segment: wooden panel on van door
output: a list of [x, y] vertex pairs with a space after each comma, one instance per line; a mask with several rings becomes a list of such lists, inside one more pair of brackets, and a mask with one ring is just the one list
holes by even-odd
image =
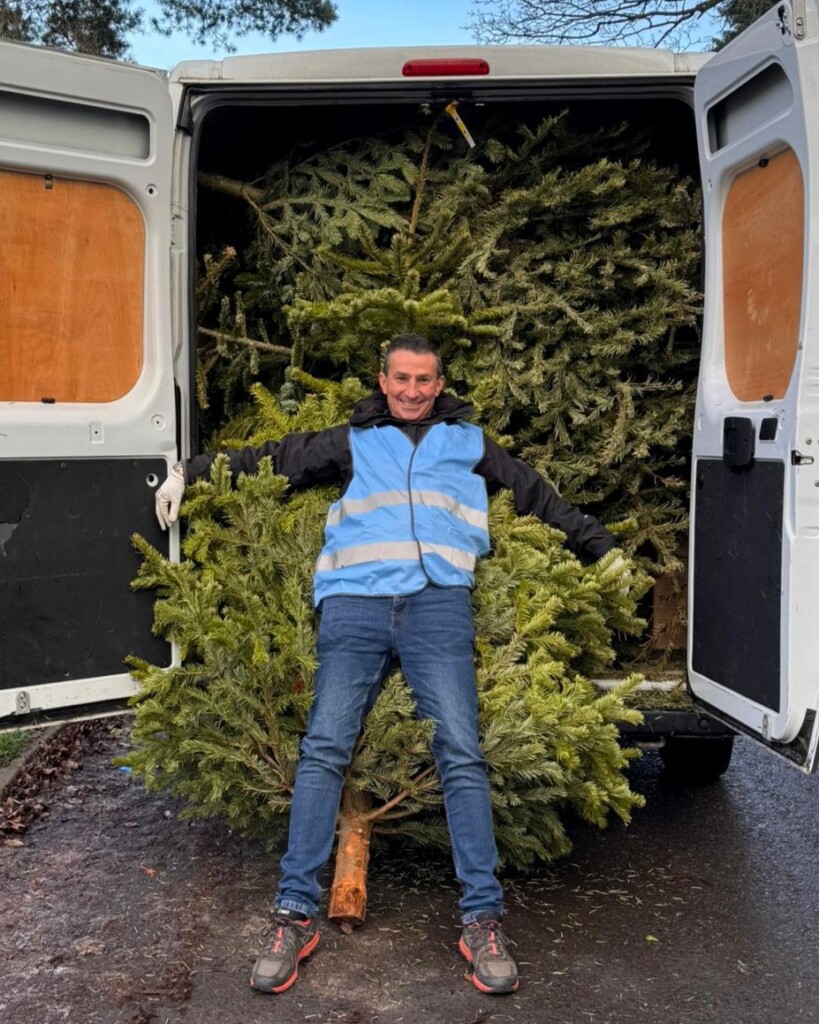
[[785, 396], [793, 370], [798, 344], [803, 285], [804, 239], [804, 189], [802, 172], [795, 152], [789, 149], [739, 175], [730, 187], [723, 215], [723, 256], [725, 364], [729, 385], [739, 401], [754, 401]]
[[0, 171], [0, 308], [3, 322], [0, 331], [0, 401], [110, 402], [123, 396], [134, 386], [142, 367], [143, 299], [145, 232], [142, 217], [135, 203], [120, 189], [102, 184], [67, 180], [48, 176]]

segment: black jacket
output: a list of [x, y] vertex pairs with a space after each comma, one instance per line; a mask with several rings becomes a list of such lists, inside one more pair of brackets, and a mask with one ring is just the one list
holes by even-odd
[[[254, 474], [263, 458], [270, 457], [276, 472], [288, 478], [291, 488], [299, 489], [322, 484], [340, 484], [343, 492], [351, 480], [353, 471], [349, 434], [349, 426], [359, 427], [391, 425], [400, 427], [416, 444], [432, 424], [470, 417], [472, 406], [451, 395], [443, 393], [437, 398], [431, 415], [425, 420], [414, 422], [398, 420], [390, 414], [384, 394], [375, 393], [357, 404], [348, 424], [317, 431], [287, 435], [280, 442], [268, 442], [257, 448], [250, 447], [227, 452], [233, 477], [243, 473]], [[617, 545], [615, 539], [595, 518], [585, 515], [561, 498], [540, 475], [520, 460], [514, 458], [486, 436], [484, 454], [474, 471], [484, 478], [489, 496], [506, 487], [513, 493], [516, 511], [520, 515], [533, 515], [566, 534], [568, 548], [585, 560], [595, 560]], [[207, 474], [215, 456], [208, 454], [195, 457], [184, 464], [186, 481], [190, 482]]]

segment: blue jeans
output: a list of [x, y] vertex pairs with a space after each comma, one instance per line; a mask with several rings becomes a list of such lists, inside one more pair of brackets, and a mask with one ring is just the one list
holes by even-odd
[[441, 781], [457, 876], [464, 890], [459, 904], [464, 923], [470, 923], [483, 911], [502, 914], [502, 889], [494, 874], [497, 858], [486, 766], [478, 741], [478, 710], [474, 663], [474, 637], [470, 593], [466, 588], [426, 587], [422, 592], [404, 597], [333, 596], [323, 601], [318, 644], [319, 661], [314, 700], [302, 744], [292, 800], [288, 849], [281, 863], [282, 872], [275, 906], [315, 915], [320, 893], [318, 878], [331, 853], [344, 775], [365, 714], [394, 657], [398, 659], [416, 702], [419, 716], [436, 722], [431, 747]]

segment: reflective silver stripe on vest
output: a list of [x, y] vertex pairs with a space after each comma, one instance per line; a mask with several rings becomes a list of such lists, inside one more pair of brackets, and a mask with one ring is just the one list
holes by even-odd
[[342, 519], [348, 516], [361, 514], [375, 511], [380, 507], [408, 504], [408, 491], [394, 490], [385, 492], [376, 493], [360, 499], [344, 498], [330, 508], [326, 522], [328, 526], [338, 525]]
[[434, 553], [457, 568], [466, 570], [470, 572], [474, 571], [477, 559], [477, 557], [474, 553], [466, 551], [450, 546], [436, 544], [422, 543], [421, 546], [423, 554]]
[[[343, 498], [329, 509], [326, 522], [328, 526], [338, 525], [347, 516], [363, 514], [375, 511], [380, 507], [400, 505], [408, 502], [407, 491], [393, 490], [370, 495], [362, 499]], [[488, 532], [488, 516], [485, 512], [466, 506], [450, 495], [434, 491], [412, 490], [412, 503], [430, 507], [441, 508], [470, 525]]]
[[437, 508], [441, 508], [470, 525], [488, 532], [488, 513], [465, 505], [450, 495], [435, 491], [412, 490], [413, 503]]
[[[347, 547], [331, 553], [320, 556], [316, 564], [316, 572], [328, 572], [368, 562], [406, 560], [418, 561], [419, 545], [411, 541], [405, 542], [379, 543]], [[419, 546], [424, 554], [436, 554], [457, 568], [473, 571], [476, 563], [476, 556], [472, 553], [449, 546], [425, 543]]]

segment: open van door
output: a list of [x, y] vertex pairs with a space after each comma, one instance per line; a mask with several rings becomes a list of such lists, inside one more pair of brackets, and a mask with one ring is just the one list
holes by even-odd
[[705, 64], [696, 77], [695, 98], [704, 198], [706, 271], [704, 336], [694, 432], [689, 603], [688, 677], [696, 700], [710, 712], [811, 772], [816, 763], [819, 696], [819, 14], [815, 0], [784, 0]]
[[154, 518], [152, 492], [178, 457], [179, 433], [171, 335], [171, 178], [172, 110], [163, 74], [109, 61], [5, 43], [0, 44], [0, 728], [39, 718], [57, 719], [123, 702], [136, 688], [122, 660], [132, 652], [160, 664], [170, 663], [170, 647], [151, 635], [153, 595], [129, 590], [140, 561], [129, 538], [139, 532], [166, 554], [179, 538], [163, 536]]

